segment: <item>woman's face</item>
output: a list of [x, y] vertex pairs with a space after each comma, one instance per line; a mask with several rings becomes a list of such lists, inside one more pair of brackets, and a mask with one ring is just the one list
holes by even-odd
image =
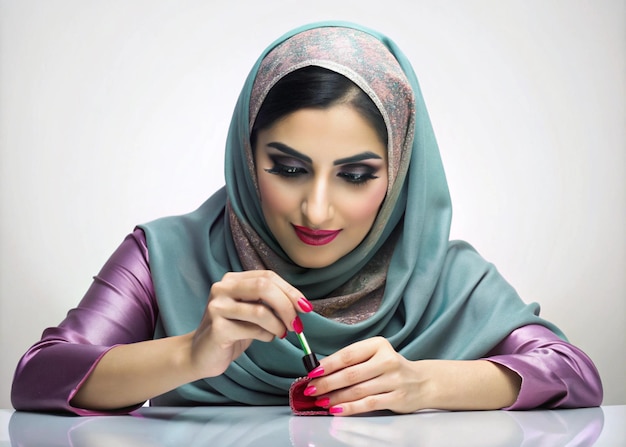
[[279, 120], [269, 128], [258, 132], [255, 150], [255, 162], [263, 212], [270, 229], [282, 248], [296, 264], [308, 268], [320, 268], [330, 265], [354, 249], [366, 236], [376, 217], [387, 190], [387, 150], [375, 131], [364, 118], [350, 106], [342, 104], [325, 109], [304, 109], [294, 112]]

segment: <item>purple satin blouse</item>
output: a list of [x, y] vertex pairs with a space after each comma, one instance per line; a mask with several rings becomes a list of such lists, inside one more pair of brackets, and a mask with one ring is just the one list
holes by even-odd
[[[149, 265], [148, 252], [144, 234], [137, 228], [122, 243], [106, 263], [77, 307], [69, 311], [66, 318], [56, 327], [45, 329], [41, 339], [26, 352], [18, 364], [14, 377], [11, 395], [13, 405], [18, 410], [53, 411], [66, 411], [81, 415], [112, 414], [123, 414], [139, 407], [141, 403], [136, 406], [109, 412], [99, 412], [73, 407], [70, 401], [103, 355], [114, 346], [153, 339], [158, 311]], [[569, 408], [601, 405], [603, 392], [599, 374], [589, 357], [576, 347], [563, 341], [544, 326], [528, 325], [513, 331], [484, 358], [514, 370], [523, 379], [518, 399], [508, 410], [516, 410], [536, 408]]]

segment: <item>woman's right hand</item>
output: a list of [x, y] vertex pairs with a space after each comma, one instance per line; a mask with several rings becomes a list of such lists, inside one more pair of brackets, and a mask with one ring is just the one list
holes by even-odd
[[302, 323], [296, 312], [310, 312], [313, 308], [300, 291], [291, 285], [274, 272], [265, 270], [254, 270], [242, 272], [229, 272], [211, 287], [208, 303], [201, 322], [196, 330], [191, 333], [191, 364], [201, 377], [212, 377], [222, 374], [234, 360], [246, 350], [253, 340], [268, 342], [277, 337], [284, 338], [288, 331], [302, 332]]
[[114, 346], [105, 353], [72, 398], [71, 405], [81, 408], [102, 410], [123, 408], [138, 404], [187, 383], [204, 378], [222, 374], [235, 359], [251, 344], [252, 340], [270, 341], [276, 336], [281, 337], [289, 330], [302, 331], [302, 324], [296, 313], [311, 311], [312, 306], [297, 289], [271, 271], [249, 271], [237, 273], [228, 273], [218, 282], [213, 284], [202, 320], [196, 330], [186, 334]]

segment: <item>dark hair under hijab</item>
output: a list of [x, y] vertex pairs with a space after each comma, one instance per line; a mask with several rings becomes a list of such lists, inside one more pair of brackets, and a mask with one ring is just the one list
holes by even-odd
[[301, 109], [310, 108], [324, 109], [339, 104], [349, 104], [374, 128], [381, 141], [386, 147], [388, 139], [386, 126], [383, 118], [379, 110], [369, 96], [354, 83], [343, 75], [318, 66], [308, 66], [292, 72], [280, 79], [269, 91], [258, 112], [251, 134], [251, 146], [255, 146], [258, 131], [269, 128], [276, 122], [287, 115]]

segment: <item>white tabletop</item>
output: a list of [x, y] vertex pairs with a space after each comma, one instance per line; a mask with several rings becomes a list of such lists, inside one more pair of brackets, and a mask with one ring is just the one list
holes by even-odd
[[0, 445], [40, 446], [55, 445], [90, 446], [239, 446], [294, 446], [301, 447], [354, 446], [413, 446], [417, 447], [440, 446], [530, 446], [534, 447], [583, 446], [626, 446], [626, 405], [584, 409], [566, 410], [455, 412], [421, 412], [409, 415], [395, 415], [384, 413], [353, 417], [311, 416], [293, 416], [288, 407], [165, 407], [143, 408], [129, 416], [112, 416], [78, 417], [0, 410]]

